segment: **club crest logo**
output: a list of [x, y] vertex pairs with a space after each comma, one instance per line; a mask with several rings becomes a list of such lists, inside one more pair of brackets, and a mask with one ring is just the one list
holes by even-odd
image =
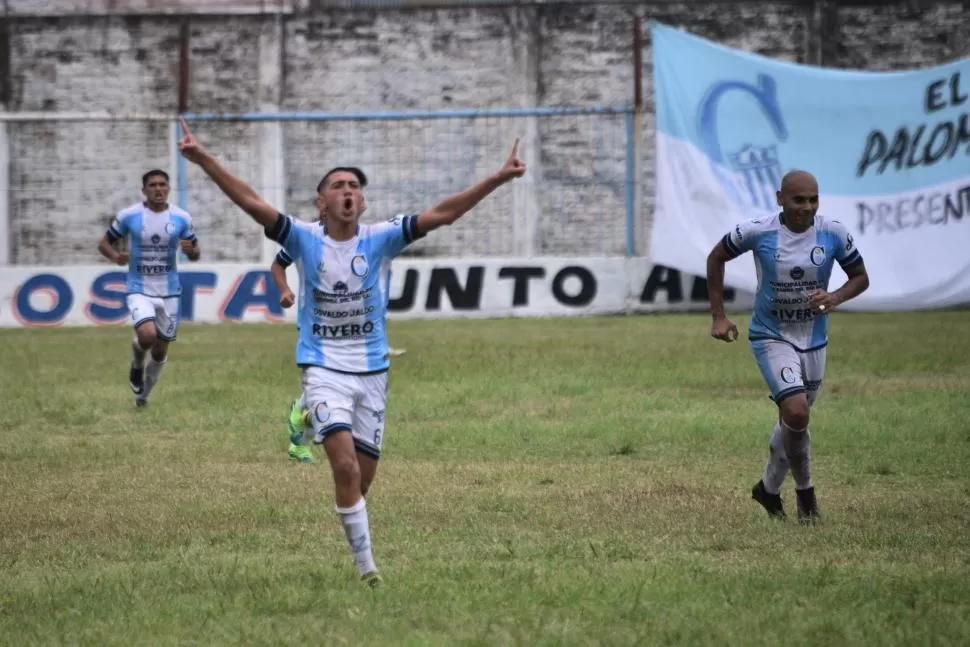
[[[728, 198], [739, 206], [772, 211], [776, 206], [776, 192], [782, 178], [782, 166], [779, 154], [779, 145], [786, 141], [789, 135], [781, 110], [776, 81], [770, 76], [759, 73], [754, 83], [737, 79], [722, 79], [713, 84], [702, 99], [697, 110], [697, 131], [700, 136], [702, 149]], [[733, 105], [745, 95], [749, 102], [753, 99], [753, 104], [748, 113], [745, 127], [722, 130], [719, 126], [723, 121], [720, 103], [729, 96]]]
[[330, 419], [330, 415], [329, 407], [325, 401], [320, 403], [315, 407], [314, 414], [318, 421], [322, 424], [326, 423]]
[[164, 228], [165, 232], [170, 235], [175, 231], [175, 224], [169, 221], [165, 223]]
[[369, 270], [368, 264], [366, 258], [362, 255], [355, 255], [351, 262], [351, 270], [354, 275], [360, 278], [362, 278], [366, 276]]
[[780, 373], [782, 381], [788, 384], [793, 384], [796, 382], [796, 378], [794, 370], [790, 367], [787, 366], [782, 368]]
[[819, 246], [815, 246], [811, 251], [810, 256], [811, 263], [816, 266], [821, 266], [825, 261], [825, 251], [823, 247]]

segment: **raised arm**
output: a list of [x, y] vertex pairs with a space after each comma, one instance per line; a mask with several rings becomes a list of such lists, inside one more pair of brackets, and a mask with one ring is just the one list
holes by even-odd
[[419, 233], [423, 235], [445, 225], [451, 225], [466, 213], [472, 209], [482, 200], [501, 186], [512, 180], [524, 176], [527, 167], [517, 156], [519, 141], [517, 136], [510, 155], [501, 169], [484, 180], [465, 190], [446, 198], [434, 207], [420, 214], [417, 219], [417, 226]]
[[200, 167], [233, 202], [265, 228], [271, 228], [276, 224], [279, 217], [278, 211], [270, 205], [251, 187], [244, 181], [231, 173], [194, 138], [183, 118], [178, 117], [185, 133], [178, 146], [183, 156]]

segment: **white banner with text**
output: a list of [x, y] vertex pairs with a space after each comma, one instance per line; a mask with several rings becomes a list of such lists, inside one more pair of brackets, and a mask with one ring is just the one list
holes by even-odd
[[[637, 258], [444, 259], [420, 260], [398, 258], [392, 267], [388, 319], [421, 319], [531, 317], [662, 312], [707, 311], [706, 280]], [[103, 326], [130, 323], [125, 301], [126, 270], [109, 266], [79, 266], [71, 267], [0, 267], [0, 327]], [[296, 322], [295, 308], [283, 309], [268, 268], [244, 264], [220, 265], [193, 264], [181, 271], [181, 322]], [[750, 308], [753, 298], [750, 294], [726, 290], [726, 306], [733, 310]], [[296, 269], [288, 269], [289, 285], [296, 291], [298, 284]]]
[[[970, 304], [970, 57], [932, 68], [887, 72], [849, 71], [797, 65], [730, 48], [657, 23], [651, 27], [657, 103], [656, 168], [656, 207], [651, 239], [650, 259], [688, 273], [705, 272], [708, 252], [741, 221], [761, 219], [779, 211], [776, 195], [783, 173], [802, 168], [818, 177], [821, 211], [827, 219], [840, 221], [852, 236], [872, 280], [868, 291], [841, 307], [845, 310], [917, 310]], [[755, 291], [758, 278], [750, 254], [726, 265], [724, 282], [739, 289]], [[832, 288], [840, 286], [846, 276], [837, 266], [832, 273]]]

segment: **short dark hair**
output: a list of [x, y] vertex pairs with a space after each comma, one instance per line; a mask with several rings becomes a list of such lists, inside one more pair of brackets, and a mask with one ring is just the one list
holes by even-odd
[[158, 169], [153, 169], [144, 174], [142, 178], [143, 188], [146, 186], [150, 178], [154, 176], [160, 176], [164, 177], [165, 181], [169, 183], [169, 175], [165, 171]]
[[325, 186], [328, 178], [333, 174], [337, 172], [348, 172], [355, 175], [361, 187], [362, 188], [367, 186], [367, 179], [365, 174], [358, 167], [335, 167], [327, 172], [320, 181], [317, 186], [317, 193], [321, 193]]

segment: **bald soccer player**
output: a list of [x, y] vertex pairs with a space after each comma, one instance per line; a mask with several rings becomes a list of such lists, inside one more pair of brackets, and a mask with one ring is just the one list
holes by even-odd
[[[712, 318], [711, 337], [728, 342], [738, 339], [738, 328], [726, 317], [723, 306], [724, 265], [748, 251], [753, 252], [758, 278], [758, 284], [748, 338], [758, 366], [770, 390], [770, 394], [779, 414], [770, 438], [768, 459], [762, 479], [752, 488], [752, 497], [775, 519], [786, 517], [780, 492], [789, 469], [794, 479], [799, 522], [812, 523], [821, 520], [811, 473], [811, 437], [809, 431], [809, 414], [822, 385], [826, 358], [828, 315], [844, 302], [861, 294], [870, 284], [861, 253], [855, 248], [852, 236], [841, 222], [818, 215], [819, 191], [816, 179], [808, 172], [796, 170], [786, 174], [776, 195], [781, 212], [772, 216], [738, 223], [711, 251], [707, 261], [707, 277]], [[849, 279], [838, 290], [827, 292], [833, 263], [838, 262]]]

